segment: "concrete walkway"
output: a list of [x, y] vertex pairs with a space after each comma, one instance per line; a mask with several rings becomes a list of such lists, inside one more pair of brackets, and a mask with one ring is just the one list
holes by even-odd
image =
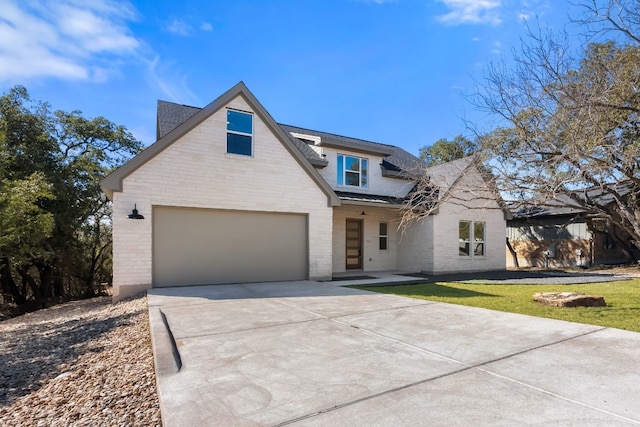
[[286, 425], [305, 426], [439, 426], [500, 425], [609, 426], [640, 425], [640, 333], [379, 294], [336, 286], [350, 283], [342, 282], [293, 282], [153, 289], [148, 296], [157, 378], [163, 422], [166, 427], [189, 426]]

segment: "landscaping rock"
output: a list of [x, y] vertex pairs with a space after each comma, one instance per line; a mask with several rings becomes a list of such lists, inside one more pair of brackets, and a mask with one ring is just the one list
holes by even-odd
[[545, 293], [537, 293], [533, 295], [533, 300], [547, 306], [562, 307], [597, 307], [606, 306], [606, 304], [603, 296], [588, 295], [569, 292], [549, 292]]

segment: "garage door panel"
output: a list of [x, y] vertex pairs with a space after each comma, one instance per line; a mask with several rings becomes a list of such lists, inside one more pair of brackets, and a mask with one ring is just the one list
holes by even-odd
[[155, 287], [188, 285], [290, 280], [307, 279], [308, 258], [307, 241], [307, 215], [240, 211], [229, 211], [164, 207], [155, 207], [154, 211], [153, 258], [153, 283]]

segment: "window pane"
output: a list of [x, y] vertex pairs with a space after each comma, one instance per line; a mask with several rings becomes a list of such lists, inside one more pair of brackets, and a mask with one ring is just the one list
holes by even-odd
[[229, 133], [227, 135], [227, 153], [239, 154], [248, 156], [252, 156], [251, 137], [249, 136], [241, 135]]
[[338, 171], [337, 182], [338, 185], [344, 185], [344, 156], [340, 155], [337, 158]]
[[365, 159], [361, 159], [361, 185], [363, 188], [367, 188], [368, 176], [367, 177], [368, 167], [368, 161]]
[[467, 242], [461, 242], [463, 241], [459, 242], [459, 255], [462, 256], [469, 256], [470, 254], [469, 247], [469, 243]]
[[474, 246], [474, 256], [483, 256], [484, 254], [484, 243], [475, 243]]
[[461, 242], [470, 240], [470, 222], [468, 221], [460, 221], [459, 224], [459, 239]]
[[356, 171], [360, 171], [360, 159], [352, 157], [346, 156], [345, 157], [346, 168], [347, 170]]
[[227, 130], [232, 131], [245, 133], [252, 134], [252, 115], [250, 114], [231, 110], [227, 110]]
[[382, 221], [379, 225], [379, 232], [380, 236], [386, 236], [388, 233], [388, 224], [383, 222]]
[[346, 185], [355, 186], [359, 186], [359, 173], [355, 172], [348, 172], [348, 170], [345, 174]]
[[382, 250], [387, 250], [387, 238], [386, 236], [382, 236], [380, 237], [379, 238], [379, 249]]
[[475, 241], [484, 241], [484, 223], [480, 222], [475, 222], [474, 225], [474, 237]]

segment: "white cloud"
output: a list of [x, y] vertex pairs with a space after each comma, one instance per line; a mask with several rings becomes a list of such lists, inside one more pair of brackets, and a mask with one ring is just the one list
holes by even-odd
[[135, 11], [129, 3], [112, 0], [65, 0], [34, 2], [11, 0], [3, 0], [2, 11], [0, 18], [0, 82], [23, 83], [32, 79], [51, 77], [69, 80], [86, 80], [100, 82], [108, 79], [114, 58], [135, 54], [140, 47], [140, 42], [130, 33], [126, 22], [136, 19]]
[[186, 75], [181, 75], [170, 68], [172, 67], [172, 63], [161, 63], [160, 59], [157, 55], [153, 60], [146, 60], [146, 79], [149, 85], [162, 93], [165, 98], [174, 102], [189, 103], [192, 105], [200, 105], [200, 100], [189, 88], [187, 82], [188, 79]]
[[167, 26], [167, 30], [172, 33], [183, 36], [189, 36], [193, 31], [193, 27], [187, 23], [179, 19], [175, 19]]
[[212, 31], [213, 29], [213, 27], [211, 23], [207, 22], [203, 22], [200, 27], [201, 30], [204, 31]]
[[472, 24], [486, 24], [497, 25], [502, 22], [500, 15], [501, 0], [437, 0], [446, 6], [451, 11], [443, 15], [438, 16], [437, 19], [442, 22], [449, 25]]
[[551, 3], [547, 0], [522, 0], [520, 5], [521, 9], [516, 13], [517, 17], [520, 22], [530, 21], [532, 19], [537, 18], [539, 19], [546, 15], [546, 13], [552, 8]]

